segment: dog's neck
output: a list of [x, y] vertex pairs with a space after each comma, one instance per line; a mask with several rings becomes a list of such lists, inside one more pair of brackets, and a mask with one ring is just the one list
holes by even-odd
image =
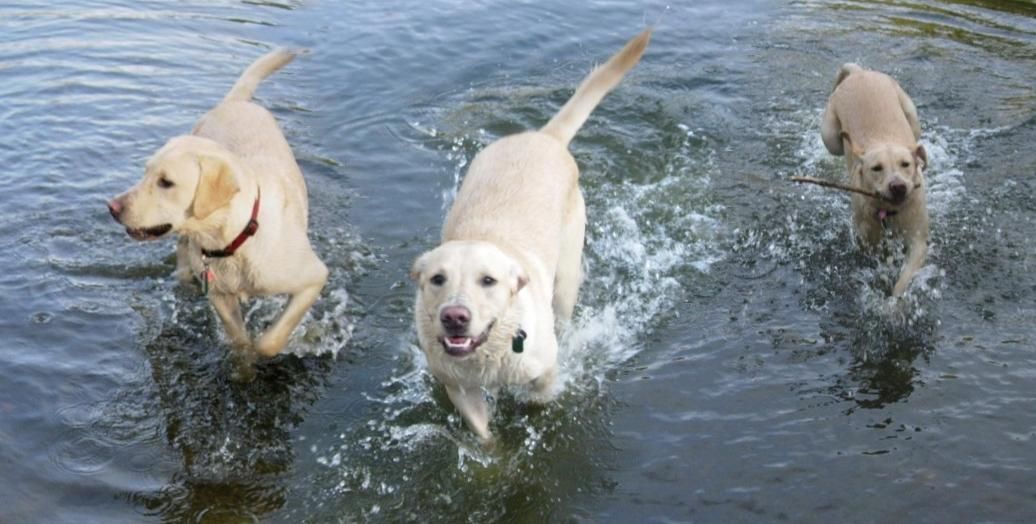
[[503, 314], [496, 318], [495, 324], [489, 335], [486, 345], [486, 349], [499, 358], [503, 358], [507, 355], [518, 353], [514, 350], [515, 339], [521, 330], [524, 334], [522, 342], [523, 350], [536, 339], [537, 327], [534, 314], [534, 309], [531, 303], [532, 297], [528, 289], [523, 289], [516, 294], [510, 305]]
[[253, 202], [248, 222], [236, 236], [223, 248], [219, 250], [210, 250], [202, 249], [202, 254], [207, 257], [214, 258], [224, 258], [233, 256], [242, 245], [258, 232], [259, 224], [257, 219], [260, 210], [261, 196], [261, 192], [258, 192]]
[[[258, 184], [254, 183], [246, 189], [243, 189], [233, 196], [228, 204], [210, 215], [203, 220], [192, 220], [185, 233], [201, 250], [223, 250], [239, 236], [252, 219], [252, 210], [256, 201], [260, 196], [260, 190]], [[260, 207], [260, 215], [256, 220], [262, 224]], [[242, 245], [242, 249], [249, 244], [250, 240]]]

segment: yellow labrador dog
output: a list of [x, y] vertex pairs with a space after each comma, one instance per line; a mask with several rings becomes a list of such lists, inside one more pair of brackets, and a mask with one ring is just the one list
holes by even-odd
[[922, 266], [926, 257], [929, 228], [923, 170], [927, 163], [926, 150], [918, 142], [921, 131], [916, 109], [912, 101], [895, 80], [880, 72], [866, 70], [855, 64], [847, 63], [839, 69], [835, 86], [822, 119], [821, 132], [824, 144], [831, 154], [846, 156], [851, 185], [879, 193], [881, 200], [853, 193], [852, 200], [853, 222], [858, 240], [866, 248], [872, 250], [879, 244], [883, 228], [889, 228], [904, 239], [907, 246], [907, 259], [893, 290], [894, 296], [901, 296], [907, 289], [913, 276]]
[[651, 38], [649, 29], [633, 39], [604, 65], [592, 71], [561, 110], [539, 131], [521, 133], [497, 140], [475, 156], [445, 222], [440, 246], [421, 255], [413, 265], [411, 277], [417, 284], [415, 318], [420, 345], [433, 375], [443, 382], [450, 398], [469, 426], [485, 443], [491, 440], [489, 408], [483, 392], [509, 385], [530, 386], [533, 401], [545, 402], [553, 397], [558, 346], [554, 319], [570, 320], [582, 279], [581, 264], [586, 219], [584, 201], [578, 184], [579, 168], [566, 147], [599, 102], [639, 60]]
[[313, 250], [307, 237], [308, 210], [306, 185], [291, 149], [270, 112], [250, 100], [260, 81], [294, 59], [294, 53], [280, 49], [263, 56], [249, 66], [222, 101], [198, 121], [191, 134], [171, 139], [147, 162], [144, 177], [137, 184], [108, 203], [110, 213], [135, 240], [157, 239], [171, 232], [179, 235], [177, 250], [177, 275], [183, 282], [198, 276], [236, 349], [246, 350], [252, 346], [240, 309], [240, 301], [256, 295], [291, 294], [290, 301], [275, 322], [254, 344], [255, 353], [268, 357], [276, 355], [287, 345], [290, 335], [321, 292], [329, 272]]

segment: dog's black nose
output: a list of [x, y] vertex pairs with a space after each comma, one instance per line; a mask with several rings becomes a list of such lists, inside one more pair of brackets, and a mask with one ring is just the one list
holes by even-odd
[[894, 181], [889, 186], [889, 192], [893, 199], [899, 200], [903, 199], [906, 195], [907, 189], [907, 184], [901, 181]]
[[116, 221], [120, 221], [120, 216], [123, 209], [122, 205], [117, 198], [109, 201], [107, 205], [109, 211], [111, 215]]
[[442, 309], [440, 313], [440, 320], [443, 326], [449, 331], [460, 332], [466, 330], [471, 318], [470, 310], [466, 307], [462, 306], [449, 306]]

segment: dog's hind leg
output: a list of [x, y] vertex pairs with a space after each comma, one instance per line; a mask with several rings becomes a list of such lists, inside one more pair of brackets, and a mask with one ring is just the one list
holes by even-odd
[[570, 321], [578, 296], [583, 277], [582, 268], [582, 257], [586, 223], [585, 206], [581, 192], [576, 188], [575, 195], [575, 204], [562, 229], [558, 264], [555, 275], [553, 305], [556, 319], [565, 322]]
[[898, 83], [895, 86], [899, 102], [913, 133], [915, 141], [920, 139], [921, 132], [921, 128], [915, 105]]
[[272, 357], [277, 355], [287, 344], [292, 333], [309, 309], [319, 296], [326, 282], [328, 273], [326, 267], [314, 256], [315, 263], [319, 266], [318, 270], [314, 270], [314, 282], [310, 285], [293, 294], [285, 308], [271, 327], [260, 337], [255, 346], [256, 352], [265, 357]]
[[826, 149], [833, 155], [840, 156], [845, 153], [844, 148], [841, 124], [834, 109], [833, 105], [829, 102], [823, 114], [821, 124], [821, 136]]

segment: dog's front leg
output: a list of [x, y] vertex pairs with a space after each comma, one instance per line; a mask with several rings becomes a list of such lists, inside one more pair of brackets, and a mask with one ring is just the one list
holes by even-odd
[[913, 277], [924, 264], [927, 252], [927, 241], [924, 235], [918, 233], [911, 236], [908, 248], [907, 258], [902, 269], [898, 280], [893, 289], [893, 295], [897, 297], [902, 296], [909, 286]]
[[464, 388], [460, 386], [447, 385], [446, 390], [451, 401], [463, 417], [470, 429], [478, 435], [484, 445], [492, 442], [493, 436], [489, 429], [489, 407], [481, 388]]
[[556, 394], [555, 387], [557, 374], [556, 367], [551, 367], [538, 377], [531, 381], [530, 401], [539, 404], [545, 404], [553, 400]]
[[250, 342], [241, 312], [240, 303], [236, 295], [223, 293], [211, 292], [209, 295], [209, 299], [221, 320], [225, 330], [235, 348], [239, 348], [243, 346], [248, 346]]
[[190, 263], [189, 251], [190, 247], [189, 241], [186, 237], [178, 236], [175, 253], [176, 259], [176, 266], [174, 275], [182, 286], [191, 284], [194, 278]]

